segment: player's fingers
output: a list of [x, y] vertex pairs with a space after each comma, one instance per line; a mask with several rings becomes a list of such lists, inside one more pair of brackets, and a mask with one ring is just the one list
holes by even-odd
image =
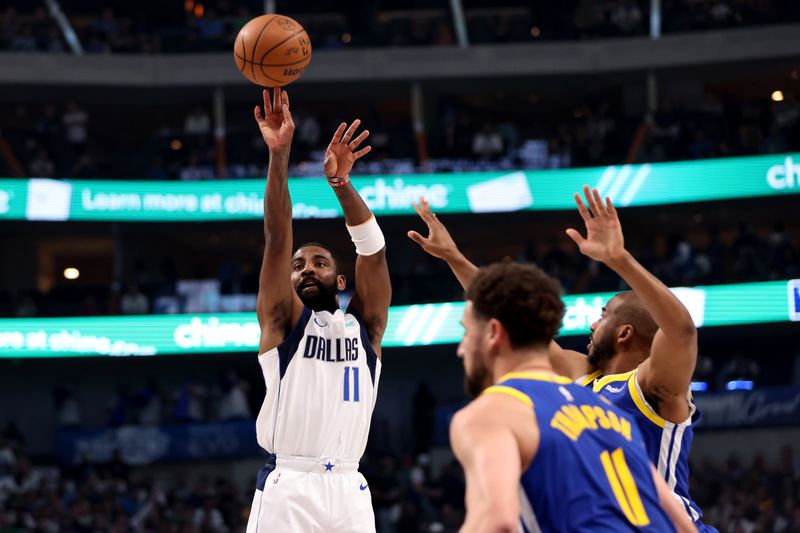
[[292, 117], [288, 104], [283, 103], [285, 104], [282, 105], [282, 110], [284, 118], [284, 122], [292, 126], [294, 126], [293, 118]]
[[587, 205], [589, 210], [594, 217], [598, 216], [599, 214], [597, 206], [595, 205], [595, 201], [592, 195], [590, 187], [588, 185], [584, 185], [583, 190], [584, 195], [586, 199]]
[[585, 240], [581, 234], [575, 229], [570, 228], [566, 230], [566, 234], [580, 247]]
[[273, 89], [273, 99], [272, 106], [273, 110], [277, 112], [277, 110], [281, 109], [281, 94], [282, 92], [279, 86]]
[[331, 142], [331, 144], [336, 144], [341, 141], [341, 137], [347, 125], [345, 122], [342, 122], [336, 130], [333, 135]]
[[257, 105], [257, 106], [254, 107], [254, 115], [255, 119], [259, 125], [263, 122], [263, 118], [261, 110], [261, 107]]
[[618, 216], [617, 211], [610, 198], [611, 197], [606, 197], [606, 207], [608, 211], [611, 216], [617, 218]]
[[605, 207], [605, 205], [597, 189], [592, 189], [592, 197], [594, 201], [597, 208], [597, 213], [601, 216], [608, 216], [608, 212]]
[[356, 119], [347, 129], [344, 134], [342, 138], [342, 142], [349, 142], [351, 138], [361, 123], [360, 119]]
[[591, 214], [587, 208], [584, 204], [581, 197], [578, 193], [574, 193], [574, 199], [578, 209], [579, 213], [584, 221], [588, 223], [592, 218]]
[[264, 110], [265, 116], [267, 116], [272, 113], [272, 106], [271, 104], [269, 91], [265, 89], [262, 94], [263, 98], [264, 106]]
[[350, 142], [348, 146], [353, 150], [359, 147], [359, 146], [369, 135], [369, 130], [365, 130]]
[[370, 147], [369, 145], [364, 148], [358, 151], [353, 153], [354, 159], [356, 160], [362, 157], [371, 151], [371, 145]]
[[407, 232], [407, 236], [413, 241], [422, 246], [425, 244], [425, 238], [417, 232], [412, 230]]
[[282, 104], [288, 106], [286, 107], [290, 107], [290, 105], [288, 93], [284, 90], [282, 90], [281, 93], [281, 102]]
[[424, 197], [420, 196], [417, 203], [415, 203], [417, 212], [424, 221], [430, 226], [433, 217], [428, 203]]

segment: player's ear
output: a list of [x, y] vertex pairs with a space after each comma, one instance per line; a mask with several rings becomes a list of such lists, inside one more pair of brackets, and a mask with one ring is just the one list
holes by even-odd
[[487, 342], [491, 351], [495, 351], [499, 346], [501, 342], [504, 330], [500, 321], [495, 318], [491, 318], [488, 322], [485, 332]]
[[634, 337], [634, 332], [633, 327], [629, 324], [625, 324], [618, 327], [617, 334], [617, 340], [620, 344], [624, 344], [632, 342]]
[[343, 291], [346, 287], [346, 278], [345, 276], [340, 274], [341, 275], [337, 275], [336, 282], [338, 291]]

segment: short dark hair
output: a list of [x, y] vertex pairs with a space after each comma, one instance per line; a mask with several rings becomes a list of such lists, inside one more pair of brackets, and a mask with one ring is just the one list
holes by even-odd
[[559, 330], [564, 313], [565, 308], [561, 298], [561, 289], [559, 283], [536, 266], [511, 263], [496, 263], [480, 269], [466, 290], [466, 299], [472, 302], [474, 312], [480, 317], [485, 319], [496, 318], [507, 331], [513, 348], [546, 346]]
[[624, 291], [614, 296], [621, 300], [614, 312], [613, 322], [616, 326], [626, 324], [632, 325], [633, 329], [634, 335], [644, 342], [648, 345], [652, 344], [654, 337], [659, 327], [646, 307], [638, 295], [632, 291]]
[[331, 248], [323, 244], [316, 242], [307, 242], [298, 246], [294, 251], [293, 255], [297, 253], [301, 248], [308, 247], [318, 247], [323, 249], [327, 251], [330, 255], [333, 260], [335, 269], [337, 276], [340, 272], [339, 265], [339, 261], [337, 256]]

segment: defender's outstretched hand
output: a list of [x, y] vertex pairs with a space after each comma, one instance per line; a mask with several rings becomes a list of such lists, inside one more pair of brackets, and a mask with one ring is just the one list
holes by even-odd
[[609, 262], [620, 258], [625, 254], [624, 239], [617, 211], [607, 196], [604, 204], [597, 190], [584, 186], [583, 190], [588, 206], [583, 203], [581, 197], [577, 192], [574, 196], [579, 212], [586, 226], [587, 234], [585, 238], [576, 230], [571, 228], [566, 230], [567, 235], [578, 245], [581, 252], [592, 259], [608, 264]]
[[365, 130], [352, 140], [351, 139], [362, 122], [357, 118], [348, 128], [345, 122], [340, 124], [333, 136], [331, 142], [327, 148], [323, 165], [324, 173], [327, 178], [346, 178], [351, 171], [355, 161], [359, 159], [371, 151], [371, 145], [357, 150], [360, 145], [369, 135], [369, 131]]
[[290, 147], [295, 127], [290, 110], [288, 94], [279, 87], [274, 89], [271, 103], [268, 89], [263, 91], [264, 110], [259, 106], [254, 107], [254, 115], [260, 129], [263, 138], [269, 149], [274, 151], [286, 149]]
[[458, 249], [447, 228], [443, 225], [432, 211], [429, 203], [424, 197], [420, 197], [418, 203], [414, 201], [413, 206], [415, 210], [425, 223], [428, 229], [428, 237], [424, 237], [416, 231], [408, 231], [407, 235], [412, 240], [421, 246], [424, 251], [433, 256], [441, 259], [448, 260], [452, 258], [459, 253]]

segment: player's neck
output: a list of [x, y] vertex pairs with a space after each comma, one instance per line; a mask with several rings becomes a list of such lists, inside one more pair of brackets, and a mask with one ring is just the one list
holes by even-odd
[[495, 358], [495, 363], [492, 374], [495, 383], [503, 376], [509, 373], [522, 372], [534, 372], [555, 374], [553, 369], [548, 360], [548, 353], [546, 349], [540, 350], [533, 349], [516, 351], [506, 357], [499, 357]]
[[637, 351], [632, 350], [630, 351], [625, 351], [618, 354], [614, 357], [607, 361], [603, 368], [601, 369], [605, 375], [619, 374], [629, 372], [635, 369], [646, 359], [647, 356]]

